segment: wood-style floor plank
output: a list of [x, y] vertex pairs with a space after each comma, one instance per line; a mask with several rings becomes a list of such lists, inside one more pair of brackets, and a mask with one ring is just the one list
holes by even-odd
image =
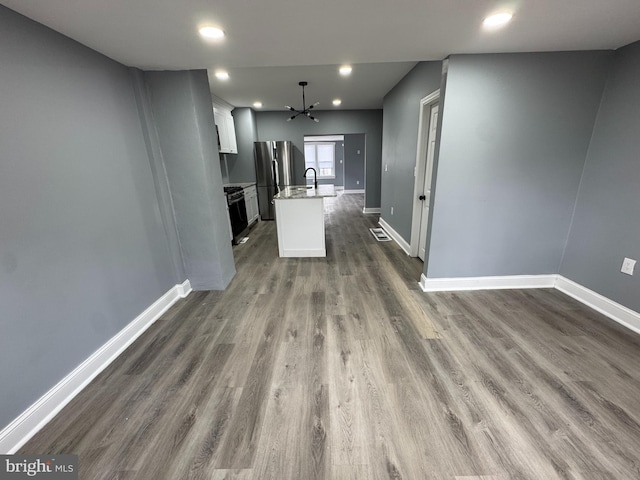
[[377, 216], [362, 215], [363, 195], [342, 195], [326, 203], [327, 258], [279, 259], [274, 222], [261, 222], [249, 232], [249, 242], [233, 247], [238, 273], [225, 292], [195, 292], [177, 303], [21, 449], [21, 453], [77, 453], [80, 460], [80, 478], [90, 480], [226, 479], [365, 480], [378, 479], [439, 480], [640, 479], [640, 337], [553, 289], [422, 293], [417, 285], [423, 263], [407, 256], [394, 242], [377, 242], [367, 229], [376, 225]]

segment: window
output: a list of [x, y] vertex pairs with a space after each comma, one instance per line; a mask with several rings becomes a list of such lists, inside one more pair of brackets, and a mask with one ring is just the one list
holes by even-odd
[[315, 168], [317, 173], [318, 179], [335, 179], [335, 142], [305, 142], [304, 146], [305, 150], [305, 168]]

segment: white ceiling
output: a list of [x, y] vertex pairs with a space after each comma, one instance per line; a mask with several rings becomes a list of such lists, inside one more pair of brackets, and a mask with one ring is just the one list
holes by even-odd
[[[260, 98], [265, 104], [265, 109], [278, 109], [285, 102], [297, 108], [301, 105], [299, 80], [309, 81], [308, 101], [322, 101], [320, 108], [331, 108], [330, 99], [341, 96], [343, 109], [381, 107], [382, 97], [417, 61], [440, 60], [453, 53], [466, 53], [614, 49], [640, 39], [640, 0], [322, 0], [116, 0], [0, 0], [6, 6], [54, 29], [124, 64], [145, 69], [227, 69], [232, 77], [225, 86], [211, 80], [213, 93], [234, 105], [245, 106]], [[505, 29], [492, 32], [483, 31], [481, 21], [488, 14], [505, 9], [514, 11], [514, 19]], [[204, 24], [220, 25], [228, 35], [220, 42], [207, 42], [198, 37], [197, 28]], [[354, 74], [348, 79], [338, 77], [336, 66], [343, 63], [354, 64]]]
[[209, 71], [211, 88], [215, 95], [238, 107], [251, 106], [256, 101], [262, 101], [263, 105], [262, 110], [283, 110], [284, 104], [300, 110], [302, 106], [302, 90], [297, 82], [308, 81], [305, 92], [307, 106], [316, 102], [320, 102], [316, 109], [335, 109], [332, 104], [332, 99], [339, 98], [343, 101], [339, 109], [357, 109], [382, 108], [382, 97], [395, 85], [415, 66], [415, 62], [397, 62], [395, 63], [374, 63], [353, 65], [353, 72], [349, 78], [341, 77], [338, 73], [339, 64], [316, 66], [261, 67], [233, 68], [229, 69], [230, 81], [220, 81], [215, 77], [213, 69]]

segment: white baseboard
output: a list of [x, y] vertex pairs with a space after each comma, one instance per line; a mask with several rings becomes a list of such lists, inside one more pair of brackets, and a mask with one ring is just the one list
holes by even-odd
[[0, 454], [13, 454], [44, 426], [85, 387], [178, 300], [187, 296], [191, 291], [191, 284], [187, 279], [184, 283], [176, 285], [167, 292], [65, 377], [0, 432]]
[[346, 189], [342, 191], [345, 194], [363, 194], [365, 193], [365, 189]]
[[300, 258], [311, 257], [326, 257], [326, 249], [319, 248], [317, 249], [282, 249], [279, 253], [280, 257]]
[[408, 256], [410, 253], [410, 245], [381, 217], [378, 222], [391, 237], [405, 252]]
[[[182, 284], [178, 284], [174, 287], [175, 289], [176, 287], [179, 298], [184, 298], [188, 296], [192, 291], [192, 288], [189, 280], [188, 279], [186, 280]], [[174, 300], [172, 304], [174, 303], [178, 299]]]
[[377, 207], [370, 208], [364, 207], [363, 210], [363, 214], [380, 214], [381, 212], [381, 208]]
[[634, 311], [575, 282], [557, 274], [549, 275], [514, 276], [472, 277], [446, 278], [428, 278], [422, 273], [419, 285], [424, 292], [475, 290], [536, 288], [555, 288], [591, 308], [599, 312], [640, 335], [640, 313]]
[[555, 284], [556, 274], [546, 275], [528, 275], [506, 276], [469, 277], [447, 278], [428, 278], [422, 273], [419, 285], [424, 292], [447, 291], [474, 290], [499, 289], [545, 288], [553, 288]]
[[634, 311], [587, 288], [558, 274], [555, 288], [610, 318], [633, 331], [640, 334], [640, 313]]

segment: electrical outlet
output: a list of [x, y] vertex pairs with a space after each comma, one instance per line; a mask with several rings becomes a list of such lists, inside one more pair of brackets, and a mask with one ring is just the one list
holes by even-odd
[[385, 164], [385, 168], [384, 171], [387, 172], [388, 170], [388, 166], [389, 165]]
[[359, 180], [357, 180], [356, 183], [358, 186], [360, 184]]
[[390, 212], [392, 216], [394, 213], [394, 207], [391, 207]]
[[636, 262], [636, 260], [628, 258], [625, 257], [622, 264], [621, 271], [621, 272], [629, 275], [633, 275], [634, 273], [634, 269]]
[[359, 155], [360, 154], [360, 150], [357, 150], [357, 154]]

